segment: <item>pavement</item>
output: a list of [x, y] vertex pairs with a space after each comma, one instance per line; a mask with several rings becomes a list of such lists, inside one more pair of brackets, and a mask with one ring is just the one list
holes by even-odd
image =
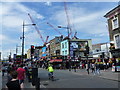
[[76, 72], [73, 70], [71, 70], [72, 73], [82, 75], [86, 75], [98, 77], [102, 78], [116, 81], [120, 82], [119, 76], [120, 78], [120, 72], [113, 72], [111, 68], [108, 69], [104, 71], [105, 70], [100, 70], [100, 74], [95, 74], [91, 73], [91, 69], [90, 72], [90, 73], [89, 75], [85, 69], [77, 69]]

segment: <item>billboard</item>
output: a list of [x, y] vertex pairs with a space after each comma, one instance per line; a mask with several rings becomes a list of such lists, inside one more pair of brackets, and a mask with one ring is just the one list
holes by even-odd
[[42, 50], [42, 57], [46, 56], [47, 54], [46, 55], [47, 47], [43, 47]]
[[88, 43], [88, 41], [70, 41], [70, 51], [79, 51], [83, 52], [86, 51], [86, 47]]

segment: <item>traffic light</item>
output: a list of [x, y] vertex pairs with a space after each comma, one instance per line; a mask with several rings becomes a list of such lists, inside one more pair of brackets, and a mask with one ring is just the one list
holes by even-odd
[[34, 54], [34, 47], [35, 46], [31, 45], [31, 54]]
[[102, 52], [102, 58], [105, 58], [105, 54], [106, 53]]
[[86, 48], [86, 54], [89, 54], [89, 46], [88, 45], [84, 48]]

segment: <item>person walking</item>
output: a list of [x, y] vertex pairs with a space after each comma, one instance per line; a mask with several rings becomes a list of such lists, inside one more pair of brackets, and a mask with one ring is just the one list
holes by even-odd
[[86, 68], [88, 75], [89, 73], [89, 71], [90, 65], [88, 61], [86, 64]]
[[12, 79], [11, 81], [7, 82], [6, 87], [7, 85], [8, 90], [21, 90], [21, 86], [18, 79], [17, 78], [18, 73], [15, 71], [14, 71], [11, 73]]
[[18, 69], [17, 68], [18, 75], [18, 79], [20, 84], [24, 83], [25, 75], [25, 69], [23, 69], [23, 65], [22, 63]]
[[6, 69], [4, 64], [2, 67], [2, 76], [4, 76]]
[[95, 76], [95, 64], [93, 63], [92, 62], [91, 67], [92, 72]]
[[100, 65], [98, 61], [96, 64], [96, 74], [100, 74]]
[[28, 74], [27, 72], [28, 78], [28, 82], [31, 82], [32, 80], [32, 66], [28, 66]]

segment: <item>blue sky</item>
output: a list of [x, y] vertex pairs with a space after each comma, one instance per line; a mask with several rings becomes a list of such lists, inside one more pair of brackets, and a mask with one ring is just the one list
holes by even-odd
[[[0, 38], [2, 42], [2, 50], [3, 56], [1, 57], [6, 57], [8, 56], [10, 51], [13, 53], [15, 53], [15, 51], [16, 45], [21, 46], [21, 40], [19, 39], [22, 34], [22, 22], [25, 21], [25, 24], [31, 24], [30, 18], [28, 17], [27, 13], [30, 13], [34, 21], [37, 25], [42, 35], [44, 40], [46, 39], [46, 36], [50, 36], [48, 40], [50, 40], [56, 36], [57, 36], [61, 35], [53, 29], [53, 28], [46, 24], [46, 22], [48, 22], [54, 26], [56, 29], [58, 25], [67, 26], [67, 21], [65, 12], [64, 7], [64, 3], [62, 2], [6, 2], [2, 3], [4, 2], [0, 3], [0, 13], [0, 19], [1, 17], [0, 25], [2, 26], [0, 36]], [[106, 13], [112, 9], [117, 6], [117, 2], [67, 2], [68, 11], [73, 34], [74, 34], [75, 31], [77, 31], [77, 37], [79, 37], [81, 39], [92, 39], [92, 43], [94, 44], [99, 43], [109, 42], [108, 30], [106, 24], [107, 26], [107, 19], [104, 17], [103, 17]], [[32, 26], [26, 26], [25, 29], [25, 50], [26, 52], [28, 48], [29, 49], [31, 44], [36, 45], [42, 45], [43, 43], [39, 37], [39, 36], [34, 27]], [[63, 35], [67, 35], [67, 33], [66, 29], [58, 29]], [[20, 47], [18, 48], [19, 52], [18, 51], [19, 55], [21, 53], [21, 49]]]

